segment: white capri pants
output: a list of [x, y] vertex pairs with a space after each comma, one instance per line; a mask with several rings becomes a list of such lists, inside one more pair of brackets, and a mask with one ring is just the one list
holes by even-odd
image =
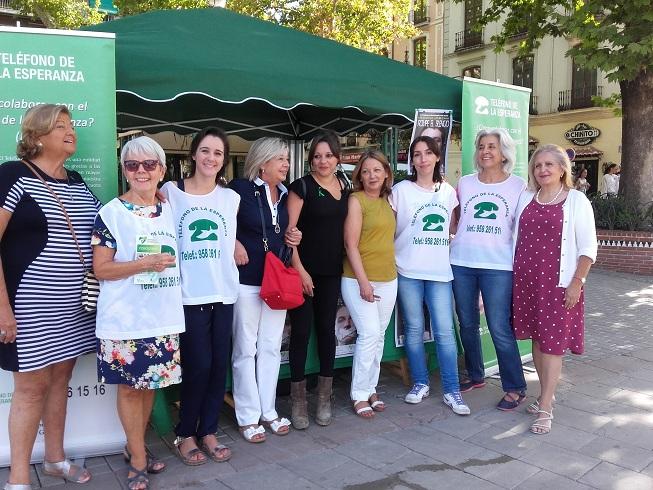
[[361, 298], [357, 279], [343, 277], [341, 281], [341, 293], [344, 301], [355, 324], [358, 336], [356, 342], [353, 359], [352, 372], [351, 399], [355, 401], [367, 401], [372, 394], [376, 393], [380, 370], [380, 363], [382, 358], [384, 345], [384, 336], [394, 308], [397, 294], [397, 279], [387, 282], [371, 282], [374, 289], [374, 294], [380, 297], [379, 300], [371, 303]]

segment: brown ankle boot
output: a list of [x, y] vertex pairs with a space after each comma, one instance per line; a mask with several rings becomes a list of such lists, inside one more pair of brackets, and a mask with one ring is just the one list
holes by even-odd
[[309, 426], [309, 421], [307, 409], [306, 390], [306, 379], [299, 382], [291, 382], [291, 399], [292, 403], [291, 420], [293, 427], [300, 430], [305, 429]]
[[326, 377], [318, 376], [317, 397], [316, 422], [318, 425], [325, 426], [330, 425], [332, 416], [331, 407], [332, 383], [333, 377]]

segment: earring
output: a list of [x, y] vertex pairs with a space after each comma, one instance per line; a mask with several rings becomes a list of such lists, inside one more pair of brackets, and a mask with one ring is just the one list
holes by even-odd
[[264, 174], [265, 172], [265, 168], [261, 168], [261, 174]]
[[42, 142], [38, 141], [36, 145], [37, 147], [42, 148], [43, 146]]

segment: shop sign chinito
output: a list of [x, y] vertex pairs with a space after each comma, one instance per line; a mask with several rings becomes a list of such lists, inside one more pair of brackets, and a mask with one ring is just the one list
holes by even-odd
[[565, 132], [565, 138], [576, 145], [580, 146], [584, 146], [589, 144], [599, 137], [601, 133], [599, 129], [593, 127], [585, 123], [578, 123], [577, 125]]

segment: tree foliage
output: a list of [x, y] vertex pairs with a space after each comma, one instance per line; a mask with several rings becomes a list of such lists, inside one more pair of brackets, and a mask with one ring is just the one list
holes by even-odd
[[113, 0], [113, 4], [118, 9], [120, 16], [126, 16], [139, 14], [154, 10], [206, 8], [210, 6], [208, 0], [122, 0]]
[[11, 6], [24, 15], [38, 17], [47, 28], [75, 29], [85, 25], [96, 24], [103, 21], [103, 14], [98, 9], [99, 1], [94, 6], [90, 6], [88, 1], [80, 0], [12, 0]]
[[227, 0], [226, 7], [237, 12], [277, 23], [372, 52], [379, 52], [394, 40], [402, 38], [409, 38], [415, 35], [416, 31], [408, 18], [411, 3], [406, 0]]
[[652, 0], [492, 0], [479, 21], [479, 27], [499, 20], [503, 25], [499, 33], [491, 38], [500, 51], [512, 37], [525, 32], [526, 36], [520, 46], [523, 53], [530, 52], [539, 45], [539, 40], [546, 35], [564, 36], [572, 40], [572, 45], [567, 54], [575, 59], [577, 63], [588, 68], [598, 68], [605, 72], [610, 81], [634, 80], [642, 71], [653, 69], [653, 9]]

